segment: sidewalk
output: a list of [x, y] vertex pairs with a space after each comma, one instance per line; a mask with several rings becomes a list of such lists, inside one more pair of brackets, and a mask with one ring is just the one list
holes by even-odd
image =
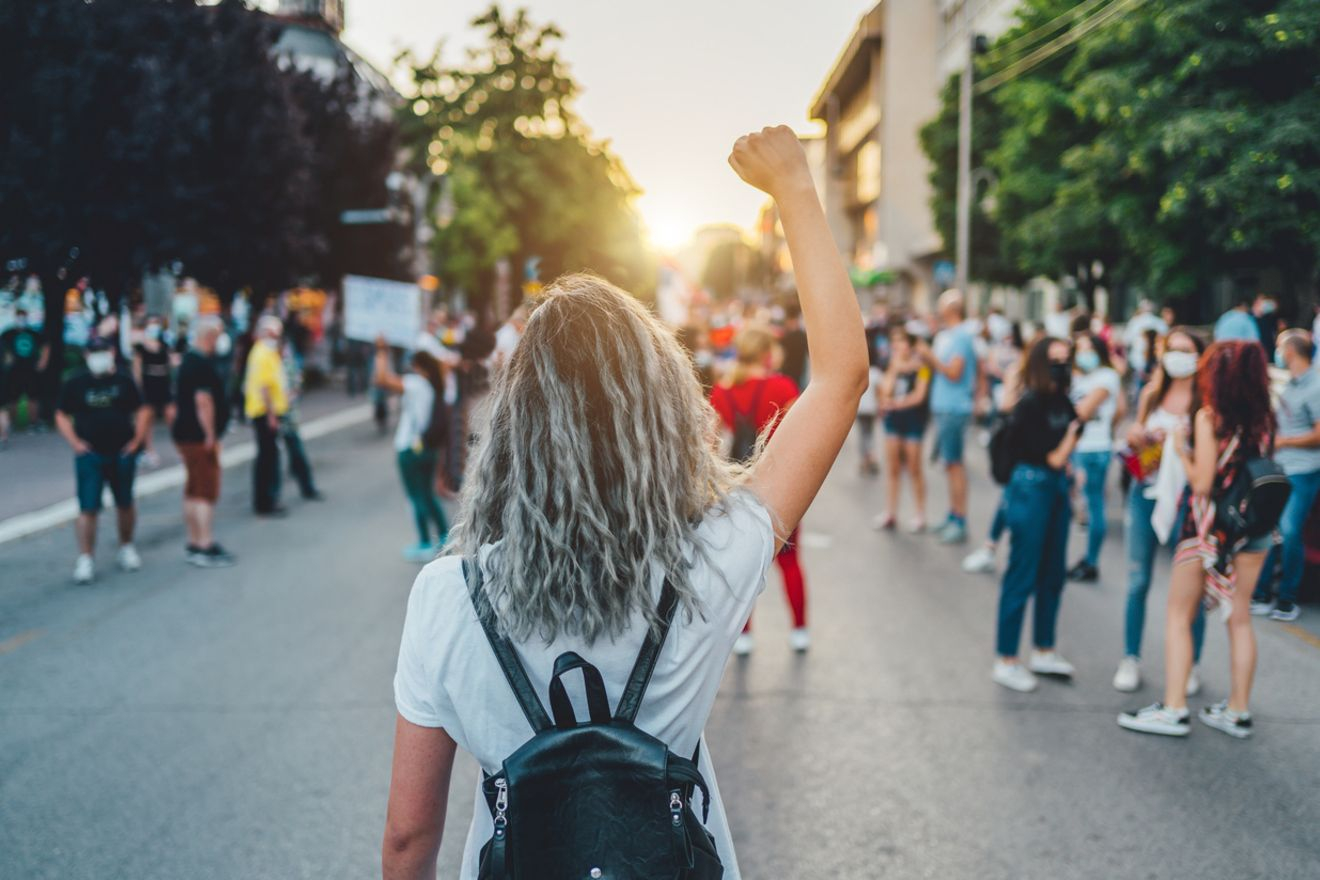
[[[0, 524], [16, 516], [40, 510], [75, 496], [75, 484], [71, 450], [57, 431], [43, 434], [14, 432], [7, 447], [0, 454]], [[306, 392], [300, 401], [299, 411], [301, 423], [367, 403], [366, 395], [350, 397], [339, 387], [329, 386]], [[180, 459], [171, 440], [168, 426], [158, 423], [153, 427], [153, 443], [160, 460], [158, 467], [149, 468], [139, 461], [138, 480], [178, 464]], [[251, 428], [232, 421], [222, 443], [227, 449], [251, 442]]]

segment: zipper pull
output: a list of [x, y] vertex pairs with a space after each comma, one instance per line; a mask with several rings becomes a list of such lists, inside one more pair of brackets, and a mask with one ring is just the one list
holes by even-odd
[[507, 815], [508, 800], [507, 785], [507, 780], [498, 777], [494, 783], [497, 789], [494, 820], [495, 834], [496, 839], [502, 839], [505, 835], [508, 822]]
[[671, 791], [669, 805], [672, 823], [676, 828], [682, 824], [682, 818], [683, 802], [680, 790], [675, 789]]

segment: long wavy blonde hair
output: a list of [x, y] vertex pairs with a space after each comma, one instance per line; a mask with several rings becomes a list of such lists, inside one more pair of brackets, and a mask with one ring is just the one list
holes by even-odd
[[491, 545], [486, 586], [503, 630], [517, 642], [537, 636], [549, 642], [561, 634], [579, 634], [589, 643], [624, 632], [637, 614], [656, 625], [653, 588], [657, 571], [672, 582], [688, 614], [701, 612], [690, 578], [694, 530], [712, 508], [724, 504], [745, 471], [719, 455], [717, 417], [703, 394], [687, 356], [672, 333], [631, 296], [596, 276], [577, 274], [559, 278], [546, 291], [491, 394], [487, 424], [471, 463], [448, 553], [474, 556], [482, 546]]

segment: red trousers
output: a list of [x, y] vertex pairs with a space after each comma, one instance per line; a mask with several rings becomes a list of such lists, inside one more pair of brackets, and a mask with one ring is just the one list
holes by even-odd
[[[798, 556], [796, 543], [799, 531], [795, 529], [784, 546], [777, 555], [775, 560], [780, 570], [787, 600], [789, 604], [794, 628], [802, 628], [806, 626], [806, 591], [804, 578]], [[742, 631], [751, 632], [751, 622], [750, 617]]]

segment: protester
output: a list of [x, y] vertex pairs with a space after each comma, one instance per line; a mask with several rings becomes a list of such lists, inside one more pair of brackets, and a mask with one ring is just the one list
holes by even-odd
[[795, 301], [789, 303], [784, 310], [783, 327], [779, 342], [783, 355], [780, 371], [794, 382], [799, 389], [804, 388], [807, 380], [808, 354], [807, 336], [802, 326], [800, 305]]
[[[168, 423], [172, 415], [169, 409], [173, 403], [172, 380], [172, 360], [170, 351], [163, 341], [163, 324], [158, 316], [150, 316], [143, 327], [142, 340], [133, 346], [133, 375], [155, 420]], [[153, 431], [149, 428], [142, 462], [153, 467], [160, 463], [154, 448]]]
[[1185, 469], [1191, 495], [1190, 512], [1183, 524], [1171, 580], [1165, 640], [1166, 660], [1164, 701], [1118, 716], [1120, 726], [1134, 731], [1173, 736], [1188, 735], [1187, 683], [1193, 667], [1192, 623], [1202, 602], [1208, 600], [1226, 612], [1230, 647], [1230, 698], [1205, 708], [1198, 717], [1207, 725], [1241, 739], [1253, 733], [1248, 702], [1257, 659], [1249, 599], [1257, 583], [1274, 536], [1268, 534], [1237, 547], [1215, 518], [1215, 503], [1251, 457], [1268, 454], [1276, 424], [1270, 403], [1268, 374], [1263, 348], [1255, 341], [1235, 340], [1213, 344], [1202, 357], [1197, 374], [1202, 406], [1195, 417], [1191, 436], [1184, 427], [1175, 436], [1175, 447]]
[[16, 421], [17, 406], [24, 397], [27, 402], [28, 425], [34, 426], [40, 425], [41, 375], [45, 371], [49, 356], [49, 346], [42, 340], [40, 332], [31, 324], [27, 309], [19, 305], [14, 312], [14, 325], [0, 333], [0, 441], [8, 441], [11, 421]]
[[288, 512], [280, 503], [281, 466], [279, 446], [280, 420], [289, 410], [289, 400], [286, 375], [279, 352], [279, 343], [283, 324], [277, 316], [264, 315], [256, 323], [255, 335], [247, 361], [244, 384], [244, 410], [253, 427], [256, 451], [253, 473], [253, 508], [260, 516], [282, 516]]
[[873, 476], [879, 473], [879, 465], [875, 455], [875, 431], [881, 387], [885, 377], [884, 372], [873, 362], [869, 370], [869, 384], [859, 403], [857, 418], [860, 459], [859, 464], [860, 472], [865, 476]]
[[216, 316], [201, 316], [194, 327], [192, 348], [184, 355], [178, 371], [172, 436], [185, 470], [186, 478], [183, 491], [183, 513], [187, 536], [185, 559], [191, 565], [204, 568], [226, 567], [235, 564], [235, 557], [214, 540], [215, 507], [219, 499], [222, 471], [220, 462], [221, 442], [228, 425], [229, 407], [224, 381], [213, 362], [217, 348], [217, 341], [224, 332], [223, 322]]
[[296, 348], [289, 342], [287, 335], [281, 348], [281, 359], [285, 377], [288, 400], [288, 409], [280, 419], [279, 433], [284, 442], [289, 462], [289, 470], [299, 487], [301, 497], [308, 501], [325, 501], [323, 493], [317, 488], [310, 459], [306, 453], [300, 432], [299, 402], [301, 398], [303, 383], [303, 367], [304, 359], [296, 355]]
[[1094, 413], [1084, 424], [1074, 452], [1073, 463], [1083, 480], [1083, 490], [1087, 506], [1088, 541], [1085, 556], [1068, 571], [1069, 579], [1080, 582], [1096, 582], [1099, 577], [1100, 551], [1107, 533], [1107, 516], [1105, 494], [1110, 462], [1113, 456], [1113, 434], [1116, 421], [1122, 417], [1121, 379], [1111, 364], [1109, 346], [1099, 337], [1089, 332], [1075, 335], [1075, 372], [1070, 391], [1071, 398], [1079, 409]]
[[1287, 475], [1292, 490], [1279, 525], [1281, 541], [1271, 549], [1252, 600], [1251, 614], [1283, 621], [1295, 621], [1300, 613], [1296, 600], [1305, 562], [1304, 529], [1320, 490], [1320, 374], [1313, 368], [1311, 335], [1304, 330], [1288, 330], [1279, 336], [1276, 352], [1277, 365], [1288, 371], [1289, 377], [1280, 394], [1276, 409], [1279, 431], [1275, 443], [1275, 459]]
[[[750, 326], [740, 331], [734, 342], [736, 361], [729, 375], [711, 391], [711, 404], [731, 435], [731, 458], [744, 462], [754, 455], [757, 437], [772, 435], [798, 396], [798, 389], [791, 379], [773, 371], [772, 363], [776, 353], [774, 336], [764, 327]], [[775, 559], [780, 571], [792, 618], [790, 646], [801, 653], [809, 648], [810, 642], [806, 616], [806, 587], [797, 552], [797, 529], [790, 533]], [[742, 633], [734, 645], [734, 652], [740, 656], [750, 654], [754, 647], [750, 612]]]
[[388, 345], [382, 337], [377, 341], [373, 382], [383, 391], [400, 395], [400, 411], [394, 439], [397, 463], [404, 489], [412, 506], [419, 541], [403, 550], [405, 560], [412, 562], [430, 562], [448, 541], [449, 523], [434, 490], [438, 450], [443, 448], [447, 440], [447, 408], [443, 398], [444, 380], [440, 363], [427, 352], [419, 350], [412, 355], [410, 371], [401, 378], [392, 370]]
[[[699, 742], [734, 640], [764, 583], [766, 568], [785, 531], [795, 529], [846, 439], [867, 379], [867, 360], [855, 295], [819, 204], [802, 147], [792, 130], [780, 126], [738, 141], [731, 161], [742, 177], [775, 197], [791, 252], [813, 355], [812, 381], [741, 481], [741, 466], [722, 460], [709, 443], [710, 410], [676, 340], [634, 298], [597, 279], [571, 276], [552, 285], [495, 387], [483, 448], [466, 489], [454, 554], [425, 568], [410, 597], [395, 682], [398, 711], [393, 772], [383, 851], [383, 876], [390, 879], [434, 877], [455, 751], [461, 745], [492, 775], [528, 738], [528, 729], [470, 602], [503, 634], [540, 699], [547, 693], [556, 658], [571, 649], [592, 660], [607, 693], [622, 694], [645, 634], [658, 630], [659, 659], [636, 716], [637, 727], [660, 739], [673, 755], [693, 755], [711, 794], [700, 798], [724, 880], [739, 880], [739, 871], [708, 748]], [[459, 877], [478, 877], [478, 849], [495, 828], [481, 789]], [[667, 630], [654, 609], [660, 595], [680, 606]], [[584, 752], [573, 757], [582, 771], [609, 773]], [[459, 554], [474, 563], [474, 587], [465, 586]], [[684, 830], [685, 792], [678, 792], [679, 830]], [[519, 821], [516, 802], [501, 821]], [[542, 824], [552, 817], [532, 815], [524, 820]], [[562, 828], [572, 813], [552, 818]], [[616, 838], [616, 829], [589, 829]]]
[[941, 295], [937, 304], [941, 330], [935, 337], [933, 345], [919, 344], [918, 352], [933, 374], [930, 396], [930, 407], [935, 423], [935, 455], [945, 465], [949, 495], [949, 513], [938, 533], [939, 542], [947, 545], [966, 541], [968, 485], [964, 458], [965, 436], [974, 408], [978, 358], [973, 338], [964, 325], [966, 318], [964, 297], [960, 291], [950, 290]]
[[[1183, 490], [1186, 481], [1179, 458], [1168, 451], [1167, 442], [1181, 430], [1185, 431], [1201, 404], [1194, 373], [1205, 346], [1201, 338], [1186, 328], [1174, 327], [1165, 339], [1165, 350], [1152, 380], [1140, 396], [1134, 421], [1127, 432], [1123, 459], [1133, 478], [1128, 497], [1125, 547], [1128, 566], [1128, 584], [1124, 622], [1124, 654], [1112, 682], [1116, 691], [1135, 692], [1142, 684], [1140, 665], [1147, 601], [1158, 545], [1175, 543], [1187, 511]], [[1188, 696], [1195, 696], [1200, 690], [1199, 665], [1204, 637], [1204, 615], [1198, 613], [1192, 625], [1194, 667], [1188, 681]], [[1160, 511], [1158, 532], [1156, 522], [1156, 510]]]
[[1265, 350], [1267, 362], [1274, 362], [1276, 349], [1276, 341], [1280, 333], [1281, 319], [1278, 313], [1278, 304], [1276, 299], [1271, 295], [1264, 293], [1258, 293], [1252, 305], [1251, 313], [1257, 327], [1258, 336]]
[[1250, 310], [1253, 303], [1253, 297], [1248, 294], [1238, 296], [1233, 306], [1220, 317], [1214, 326], [1213, 337], [1215, 342], [1239, 340], [1262, 343], [1259, 328]]
[[1148, 376], [1158, 363], [1151, 345], [1151, 332], [1158, 336], [1162, 336], [1170, 331], [1170, 325], [1166, 324], [1163, 318], [1155, 313], [1153, 303], [1146, 298], [1138, 303], [1137, 310], [1124, 326], [1121, 338], [1127, 353], [1127, 360], [1133, 372], [1142, 376]]
[[[1037, 686], [1037, 674], [1071, 677], [1075, 668], [1056, 651], [1056, 625], [1066, 573], [1065, 555], [1071, 516], [1066, 468], [1080, 434], [1079, 415], [1069, 397], [1071, 348], [1067, 340], [1046, 337], [1033, 344], [1022, 373], [1023, 392], [1012, 411], [1007, 429], [1010, 433], [1007, 448], [1013, 450], [1015, 461], [1004, 504], [1006, 526], [1010, 534], [1010, 557], [1001, 585], [993, 680], [1004, 687], [1021, 692], [1032, 692]], [[1033, 649], [1026, 667], [1018, 661], [1018, 648], [1027, 601], [1033, 601]]]
[[116, 560], [122, 571], [137, 571], [143, 563], [133, 543], [136, 519], [133, 489], [137, 457], [145, 442], [150, 415], [132, 378], [116, 370], [115, 355], [111, 342], [96, 337], [86, 347], [86, 371], [77, 374], [64, 384], [56, 411], [56, 427], [73, 450], [79, 509], [76, 532], [79, 553], [72, 576], [77, 584], [91, 583], [95, 576], [94, 556], [98, 518], [106, 485], [110, 487], [116, 508], [119, 545]]
[[885, 433], [887, 473], [887, 508], [876, 524], [881, 529], [896, 529], [903, 472], [909, 474], [914, 508], [914, 515], [908, 530], [914, 534], [924, 533], [926, 526], [926, 508], [923, 440], [929, 417], [927, 404], [931, 373], [916, 353], [917, 338], [908, 328], [895, 326], [889, 333], [890, 361], [880, 391]]

